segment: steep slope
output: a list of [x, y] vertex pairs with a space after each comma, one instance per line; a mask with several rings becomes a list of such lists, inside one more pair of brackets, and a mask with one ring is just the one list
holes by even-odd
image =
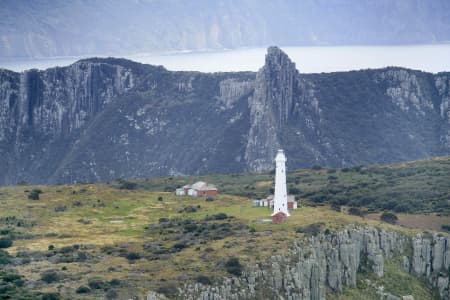
[[[382, 281], [385, 275], [385, 264], [395, 257], [397, 262], [393, 267], [425, 280], [436, 292], [435, 299], [449, 300], [450, 294], [449, 277], [448, 270], [450, 263], [450, 250], [447, 245], [450, 241], [448, 235], [431, 235], [419, 234], [415, 237], [411, 238], [393, 231], [379, 230], [372, 227], [365, 228], [348, 228], [335, 234], [322, 234], [306, 239], [299, 239], [294, 241], [294, 245], [287, 255], [274, 255], [269, 259], [254, 266], [240, 278], [234, 277], [230, 280], [224, 280], [212, 286], [199, 284], [186, 284], [181, 290], [181, 299], [273, 299], [280, 297], [287, 299], [318, 300], [335, 299], [345, 286], [356, 287], [359, 273], [364, 273], [365, 281], [367, 299], [401, 299], [400, 297], [413, 294], [416, 299], [429, 299], [430, 295], [418, 295], [416, 290], [411, 290], [411, 280], [400, 290], [393, 290], [389, 283], [384, 287], [376, 281]], [[402, 280], [399, 276], [390, 280]]]
[[324, 74], [300, 74], [285, 53], [274, 46], [268, 49], [265, 66], [258, 72], [204, 74], [196, 72], [170, 72], [161, 67], [150, 66], [119, 59], [86, 59], [64, 68], [55, 68], [44, 71], [31, 70], [20, 74], [4, 70], [0, 70], [0, 184], [13, 184], [23, 180], [34, 183], [55, 183], [85, 181], [104, 181], [122, 177], [128, 178], [172, 174], [230, 173], [247, 171], [256, 172], [271, 170], [275, 150], [280, 146], [287, 151], [289, 168], [310, 167], [315, 164], [338, 167], [365, 164], [387, 163], [450, 154], [450, 77], [449, 73], [433, 74], [398, 68], [393, 68]]

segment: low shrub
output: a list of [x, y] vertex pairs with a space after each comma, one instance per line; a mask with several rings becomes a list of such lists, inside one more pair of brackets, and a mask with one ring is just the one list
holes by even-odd
[[339, 212], [341, 212], [341, 205], [340, 205], [337, 203], [332, 203], [330, 207], [332, 210]]
[[10, 256], [6, 251], [0, 250], [0, 265], [5, 265], [9, 263], [10, 263], [11, 256], [10, 258]]
[[105, 284], [102, 280], [94, 278], [88, 280], [88, 285], [90, 289], [102, 289], [105, 285]]
[[122, 179], [119, 183], [119, 189], [128, 190], [135, 190], [137, 187], [137, 183], [132, 182], [123, 180]]
[[90, 293], [91, 291], [91, 289], [89, 287], [85, 286], [81, 286], [77, 288], [76, 291], [77, 294], [83, 294]]
[[240, 263], [239, 258], [235, 257], [232, 257], [228, 259], [228, 260], [225, 264], [225, 268], [228, 273], [236, 276], [240, 276], [242, 275], [243, 267]]
[[119, 286], [121, 282], [119, 279], [111, 279], [109, 282], [110, 285], [113, 286]]
[[172, 248], [178, 251], [179, 251], [183, 249], [188, 247], [188, 245], [187, 244], [183, 242], [179, 242], [179, 243], [174, 244]]
[[126, 256], [127, 259], [130, 260], [137, 260], [141, 258], [140, 254], [136, 252], [129, 252]]
[[289, 193], [295, 195], [299, 195], [301, 192], [299, 188], [295, 187], [289, 187]]
[[21, 276], [17, 274], [11, 273], [7, 273], [2, 276], [2, 279], [4, 282], [11, 283], [21, 279]]
[[41, 300], [58, 300], [62, 299], [60, 294], [56, 292], [57, 293], [46, 293], [42, 295]]
[[157, 288], [156, 292], [164, 295], [169, 298], [173, 298], [177, 293], [177, 289], [175, 285], [173, 284], [166, 284], [168, 285], [164, 285]]
[[4, 237], [0, 238], [0, 249], [8, 248], [12, 246], [13, 242], [11, 238], [7, 237]]
[[216, 220], [224, 220], [228, 218], [228, 215], [225, 213], [220, 213], [210, 216], [205, 217], [205, 221]]
[[28, 199], [33, 200], [38, 200], [40, 199], [40, 195], [42, 192], [42, 190], [38, 189], [34, 189], [30, 191], [28, 195]]
[[198, 208], [199, 209], [201, 208], [198, 206], [189, 206], [191, 205], [187, 206], [183, 208], [178, 209], [177, 212], [180, 213], [193, 213], [197, 212]]
[[108, 290], [105, 295], [105, 298], [108, 299], [114, 299], [118, 298], [118, 294], [117, 291], [110, 289], [112, 290]]
[[13, 232], [11, 231], [13, 230], [6, 228], [8, 229], [0, 229], [0, 235], [7, 235]]
[[212, 283], [209, 277], [205, 275], [199, 275], [196, 277], [196, 281], [199, 283], [206, 285], [210, 285]]
[[41, 280], [47, 283], [51, 283], [56, 282], [60, 280], [60, 276], [55, 271], [51, 270], [49, 271], [45, 271], [45, 272], [41, 274]]
[[64, 254], [70, 253], [76, 250], [74, 246], [66, 246], [62, 247], [59, 251], [59, 253]]
[[398, 221], [398, 217], [393, 213], [387, 212], [383, 212], [380, 217], [380, 221], [381, 220], [388, 223], [393, 224], [394, 224]]
[[315, 223], [302, 227], [297, 228], [296, 231], [297, 233], [301, 233], [305, 234], [309, 236], [316, 236], [320, 233], [322, 228], [325, 224], [321, 222], [317, 223]]
[[348, 211], [349, 214], [352, 215], [359, 216], [363, 216], [363, 214], [360, 208], [354, 207], [350, 207]]

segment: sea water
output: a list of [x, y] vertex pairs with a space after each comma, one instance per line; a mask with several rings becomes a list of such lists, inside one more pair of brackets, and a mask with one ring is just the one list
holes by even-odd
[[[334, 46], [300, 47], [281, 47], [296, 64], [298, 70], [303, 73], [313, 73], [343, 71], [373, 68], [380, 68], [388, 66], [396, 66], [426, 71], [435, 73], [445, 71], [450, 71], [450, 44], [434, 44], [429, 45], [377, 46]], [[263, 66], [267, 48], [241, 48], [230, 50], [213, 50], [158, 53], [145, 53], [126, 55], [120, 55], [115, 57], [122, 57], [146, 64], [161, 65], [171, 70], [211, 72], [246, 71], [256, 71]], [[84, 57], [62, 57], [35, 59], [5, 59], [0, 57], [0, 68], [21, 71], [34, 68], [39, 69], [44, 69], [57, 66], [66, 66]]]

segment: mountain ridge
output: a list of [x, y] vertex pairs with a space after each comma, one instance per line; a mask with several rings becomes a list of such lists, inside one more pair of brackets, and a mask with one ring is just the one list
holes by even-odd
[[227, 72], [223, 73], [171, 72], [160, 66], [145, 65], [124, 59], [106, 58], [85, 59], [67, 67], [53, 68], [44, 71], [32, 70], [21, 73], [0, 70], [0, 151], [4, 168], [0, 175], [0, 184], [13, 184], [23, 180], [33, 183], [56, 183], [82, 181], [105, 181], [117, 178], [139, 178], [171, 174], [233, 173], [249, 171], [259, 172], [271, 169], [275, 149], [282, 146], [288, 153], [288, 168], [310, 167], [315, 164], [338, 167], [366, 164], [388, 163], [449, 154], [450, 128], [448, 115], [450, 98], [450, 74], [444, 73], [434, 74], [395, 67], [333, 73], [301, 74], [282, 49], [270, 47], [265, 66], [257, 72]]

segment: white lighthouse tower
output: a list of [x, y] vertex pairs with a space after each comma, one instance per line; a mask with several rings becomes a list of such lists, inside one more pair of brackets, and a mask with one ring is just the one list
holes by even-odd
[[276, 166], [275, 181], [275, 192], [273, 202], [274, 200], [274, 210], [272, 216], [280, 212], [284, 213], [286, 216], [290, 216], [288, 209], [287, 197], [286, 176], [286, 171], [285, 164], [287, 160], [283, 150], [279, 149], [275, 159]]

